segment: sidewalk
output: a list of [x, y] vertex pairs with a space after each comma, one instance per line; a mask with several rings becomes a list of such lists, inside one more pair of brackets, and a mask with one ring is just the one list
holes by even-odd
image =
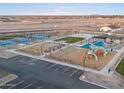
[[[124, 87], [124, 80], [116, 75], [117, 74], [113, 74], [110, 76], [105, 76], [90, 72], [85, 72], [84, 75], [80, 76], [80, 78], [79, 79], [83, 81], [85, 81], [89, 83], [90, 83], [100, 86], [104, 88], [106, 88], [109, 89], [107, 88], [114, 89], [123, 89]], [[85, 75], [85, 79], [84, 77]]]
[[[122, 56], [122, 55], [124, 52], [124, 45], [116, 54], [110, 61], [101, 71], [101, 73], [103, 73], [107, 75], [108, 74], [108, 70], [118, 63], [119, 61], [120, 63], [120, 60]], [[112, 75], [114, 72], [113, 70], [113, 72], [108, 75]]]

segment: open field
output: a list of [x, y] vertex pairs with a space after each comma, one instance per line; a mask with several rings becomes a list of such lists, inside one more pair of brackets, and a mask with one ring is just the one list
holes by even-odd
[[33, 55], [42, 55], [43, 54], [43, 50], [44, 52], [48, 47], [48, 43], [41, 43], [43, 44], [34, 45], [36, 46], [31, 46], [21, 49], [17, 50], [19, 51]]
[[[73, 47], [68, 47], [70, 48], [63, 49], [60, 51], [53, 53], [47, 57], [49, 58], [65, 62], [73, 64], [80, 65], [84, 66], [84, 62], [82, 62], [82, 53], [84, 50], [85, 49], [81, 49]], [[111, 52], [109, 53], [108, 54], [108, 55], [104, 57], [100, 57], [99, 56], [98, 61], [99, 62], [95, 61], [90, 62], [92, 61], [86, 61], [85, 64], [86, 67], [98, 70], [101, 70], [112, 58], [116, 53], [117, 52]]]
[[119, 64], [116, 69], [117, 72], [124, 76], [124, 57]]
[[75, 37], [67, 37], [63, 38], [55, 40], [56, 41], [65, 41], [67, 43], [75, 43], [84, 39], [85, 38]]

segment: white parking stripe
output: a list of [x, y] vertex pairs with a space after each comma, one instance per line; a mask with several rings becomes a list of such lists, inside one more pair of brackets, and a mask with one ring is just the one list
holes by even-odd
[[70, 76], [74, 75], [77, 71], [78, 73], [78, 69], [77, 69], [72, 73], [71, 72]]
[[58, 64], [54, 64], [46, 68], [49, 69], [55, 66], [56, 65]]
[[29, 84], [23, 88], [23, 89], [27, 88], [33, 84], [31, 83]]
[[56, 71], [60, 69], [61, 68], [63, 67], [61, 66], [57, 68], [53, 71]]
[[24, 80], [23, 80], [19, 82], [13, 86], [12, 86], [7, 89], [10, 89], [26, 81]]
[[68, 72], [67, 71], [71, 68], [70, 67], [66, 68], [62, 73]]

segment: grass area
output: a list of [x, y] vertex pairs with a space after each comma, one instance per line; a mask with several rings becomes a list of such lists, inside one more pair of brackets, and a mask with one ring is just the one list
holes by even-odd
[[1, 37], [0, 36], [0, 40], [5, 40], [12, 39], [18, 37], [24, 37], [20, 35], [6, 35]]
[[55, 40], [56, 41], [65, 41], [67, 43], [75, 43], [79, 41], [84, 40], [84, 38], [78, 37], [66, 37], [64, 38], [63, 38]]
[[8, 75], [10, 74], [4, 71], [0, 71], [0, 78], [4, 77]]
[[124, 76], [124, 57], [119, 64], [116, 69], [117, 72]]

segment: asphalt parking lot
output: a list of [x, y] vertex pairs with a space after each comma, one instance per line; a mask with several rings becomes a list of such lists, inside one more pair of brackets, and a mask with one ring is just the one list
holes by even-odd
[[57, 64], [35, 59], [29, 57], [21, 56], [17, 56], [12, 58], [6, 59], [0, 58], [0, 68], [1, 68], [11, 73], [18, 75], [18, 78], [8, 83], [4, 86], [0, 86], [0, 88], [7, 89], [42, 89], [61, 89], [65, 88], [74, 89], [95, 89], [101, 88], [99, 89], [103, 88], [89, 83], [85, 82], [79, 80], [79, 76], [84, 73], [84, 71], [74, 68]]

